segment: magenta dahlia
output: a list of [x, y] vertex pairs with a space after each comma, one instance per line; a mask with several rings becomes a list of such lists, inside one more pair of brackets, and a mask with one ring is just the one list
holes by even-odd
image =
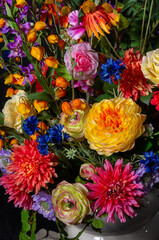
[[88, 194], [88, 199], [93, 202], [91, 205], [95, 213], [97, 210], [97, 218], [103, 214], [108, 213], [107, 222], [115, 222], [114, 214], [116, 213], [118, 217], [122, 223], [126, 222], [126, 217], [125, 219], [124, 213], [132, 218], [138, 214], [134, 211], [132, 207], [139, 207], [139, 200], [142, 195], [143, 197], [143, 185], [139, 183], [134, 183], [134, 180], [138, 177], [135, 175], [135, 171], [132, 171], [132, 167], [129, 162], [123, 169], [123, 159], [118, 159], [115, 165], [114, 169], [110, 162], [106, 158], [103, 170], [101, 167], [97, 168], [96, 167], [98, 175], [93, 174], [91, 178], [94, 183], [87, 183], [86, 186], [90, 191]]
[[37, 146], [37, 142], [33, 140], [25, 140], [23, 145], [18, 146], [17, 144], [14, 148], [11, 156], [12, 162], [8, 164], [6, 168], [8, 173], [1, 177], [0, 184], [3, 185], [7, 192], [10, 196], [8, 201], [14, 200], [15, 206], [24, 207], [24, 209], [32, 209], [32, 199], [30, 195], [31, 192], [35, 191], [35, 195], [39, 192], [41, 187], [47, 188], [47, 183], [53, 183], [53, 177], [57, 177], [54, 166], [58, 165], [58, 157], [54, 153], [50, 153], [44, 156], [39, 152]]

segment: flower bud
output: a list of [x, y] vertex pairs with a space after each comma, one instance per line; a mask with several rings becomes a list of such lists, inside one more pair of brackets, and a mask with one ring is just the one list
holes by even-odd
[[30, 111], [30, 110], [29, 106], [24, 103], [20, 103], [17, 108], [18, 112], [22, 115], [28, 114]]
[[91, 178], [92, 174], [96, 174], [96, 169], [92, 164], [88, 163], [85, 163], [81, 165], [80, 170], [80, 175], [81, 177], [87, 179], [85, 180], [89, 180]]
[[48, 41], [49, 43], [53, 43], [54, 44], [58, 42], [58, 36], [53, 34], [48, 36]]
[[18, 64], [20, 61], [20, 57], [16, 57], [15, 60]]
[[65, 46], [65, 41], [63, 40], [59, 40], [57, 44], [58, 44], [59, 48], [62, 50], [64, 50]]
[[5, 135], [5, 132], [1, 130], [0, 131], [0, 135], [3, 136]]
[[4, 144], [3, 145], [3, 141], [4, 140], [0, 139], [0, 151], [2, 149]]
[[26, 5], [26, 1], [24, 0], [16, 0], [16, 4], [14, 5], [18, 8], [21, 8], [25, 6]]
[[55, 91], [55, 92], [57, 99], [58, 100], [66, 95], [66, 91], [63, 89], [60, 88]]
[[66, 102], [63, 102], [62, 105], [62, 109], [63, 113], [64, 113], [69, 116], [71, 116], [74, 112], [72, 107], [70, 103]]
[[36, 31], [40, 31], [44, 29], [46, 27], [46, 23], [42, 21], [38, 21], [38, 23], [37, 21], [34, 27], [34, 28]]
[[27, 34], [27, 40], [31, 43], [35, 42], [37, 39], [37, 33], [35, 29], [30, 29], [28, 33]]
[[35, 108], [38, 112], [39, 113], [44, 110], [46, 110], [50, 107], [48, 107], [48, 102], [47, 101], [35, 100], [33, 104]]
[[70, 85], [68, 81], [64, 78], [60, 76], [60, 77], [57, 78], [55, 84], [57, 85], [55, 86], [61, 88], [65, 89]]
[[73, 109], [78, 110], [82, 110], [83, 111], [85, 109], [86, 105], [87, 104], [79, 99], [74, 99], [72, 102]]
[[0, 28], [3, 28], [4, 27], [6, 23], [4, 19], [2, 18], [0, 18]]
[[12, 97], [13, 94], [14, 96], [14, 89], [12, 88], [8, 88], [6, 92], [6, 96], [4, 97]]
[[37, 126], [43, 133], [44, 131], [44, 135], [45, 134], [49, 127], [43, 122], [40, 121]]
[[35, 58], [39, 61], [41, 61], [43, 57], [44, 53], [44, 52], [43, 48], [39, 47], [32, 47], [31, 52], [31, 56]]
[[11, 140], [10, 143], [11, 146], [19, 144], [18, 143], [18, 142], [16, 138], [15, 138]]
[[0, 38], [0, 42], [1, 44], [4, 40], [1, 36]]
[[48, 67], [57, 68], [59, 64], [58, 60], [55, 58], [51, 56], [46, 58], [45, 59], [45, 63]]
[[4, 84], [8, 85], [6, 84], [12, 84], [13, 82], [13, 74], [8, 75], [5, 79], [5, 80]]

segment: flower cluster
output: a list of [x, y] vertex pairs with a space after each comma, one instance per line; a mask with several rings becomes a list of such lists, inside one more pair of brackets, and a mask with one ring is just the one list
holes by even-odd
[[[143, 7], [142, 1], [132, 5], [132, 1], [128, 0], [123, 3], [116, 1], [103, 1], [88, 0], [74, 1], [52, 0], [34, 1], [16, 0], [0, 0], [0, 31], [0, 67], [2, 71], [2, 80], [7, 90], [5, 100], [0, 117], [0, 182], [9, 196], [9, 200], [14, 202], [15, 207], [20, 207], [29, 212], [30, 216], [29, 220], [35, 217], [36, 212], [51, 221], [56, 221], [61, 235], [59, 239], [64, 239], [62, 228], [71, 225], [84, 223], [98, 229], [102, 219], [105, 225], [110, 222], [115, 223], [118, 218], [121, 223], [126, 223], [127, 216], [135, 219], [141, 206], [141, 199], [159, 184], [159, 89], [159, 61], [158, 36], [156, 17], [159, 13], [153, 1]], [[106, 215], [106, 221], [101, 218]], [[150, 18], [145, 17], [148, 13]]]

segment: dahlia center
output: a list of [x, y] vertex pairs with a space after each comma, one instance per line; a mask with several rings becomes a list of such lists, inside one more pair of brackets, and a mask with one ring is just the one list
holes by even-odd
[[113, 182], [110, 184], [107, 192], [108, 196], [110, 196], [112, 198], [118, 198], [122, 196], [124, 192], [123, 191], [123, 184], [119, 181], [115, 182]]
[[26, 161], [26, 162], [21, 165], [21, 169], [22, 168], [24, 172], [27, 176], [33, 173], [33, 171], [34, 173], [37, 167], [35, 162], [31, 162], [31, 163]]

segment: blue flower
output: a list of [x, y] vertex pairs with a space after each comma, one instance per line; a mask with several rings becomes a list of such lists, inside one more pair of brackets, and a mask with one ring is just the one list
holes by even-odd
[[62, 131], [64, 127], [64, 125], [58, 124], [60, 125], [55, 124], [55, 126], [54, 126], [47, 131], [48, 135], [49, 133], [50, 140], [51, 142], [57, 144], [61, 143], [69, 138], [69, 135], [66, 133], [62, 132]]
[[28, 117], [24, 122], [23, 125], [23, 129], [27, 135], [32, 135], [36, 132], [34, 131], [38, 131], [40, 129], [36, 126], [38, 125], [38, 121], [37, 117], [32, 116]]
[[156, 171], [157, 171], [157, 170], [159, 167], [159, 159], [158, 155], [153, 153], [153, 151], [149, 152], [146, 152], [144, 153], [145, 159], [140, 160], [140, 163], [143, 163], [145, 166], [146, 173], [152, 173]]
[[42, 134], [38, 136], [37, 140], [38, 144], [38, 148], [39, 152], [43, 155], [45, 155], [49, 154], [48, 147], [48, 143], [50, 139], [48, 134], [42, 135]]
[[[101, 65], [101, 70], [99, 74], [100, 75], [102, 80], [105, 81], [110, 82], [108, 83], [113, 83], [114, 80], [115, 81], [119, 81], [117, 80], [121, 79], [120, 74], [125, 68], [125, 66], [121, 60], [119, 59], [116, 61], [111, 58], [107, 60], [106, 63]], [[113, 81], [112, 80], [113, 78]]]

